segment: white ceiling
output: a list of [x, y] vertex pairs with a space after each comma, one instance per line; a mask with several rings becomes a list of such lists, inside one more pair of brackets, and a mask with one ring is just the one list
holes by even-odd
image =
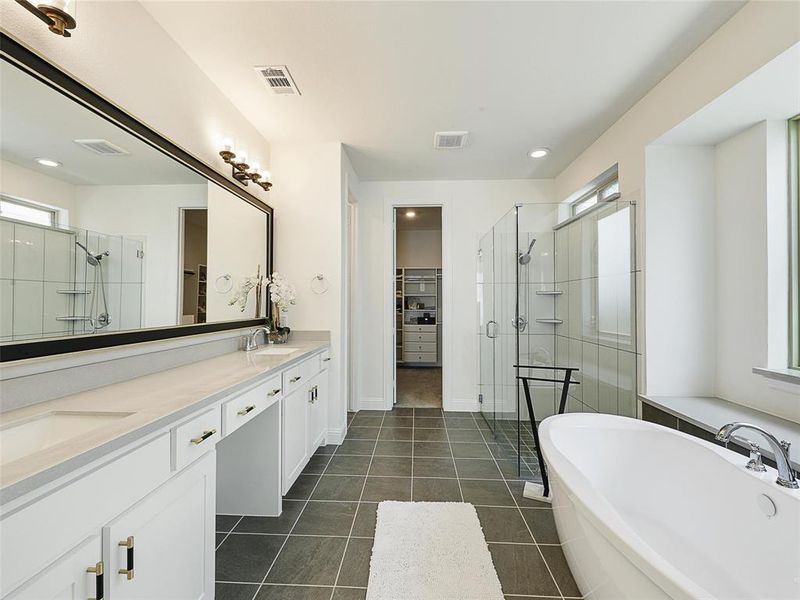
[[[738, 1], [445, 2], [266, 2], [146, 0], [149, 12], [270, 142], [344, 142], [356, 170], [363, 180], [552, 178], [744, 4]], [[303, 96], [273, 96], [252, 68], [257, 65], [287, 65]], [[436, 130], [469, 130], [471, 145], [464, 150], [434, 151], [433, 135]], [[553, 149], [550, 157], [534, 162], [526, 152], [539, 145]]]
[[786, 120], [800, 114], [800, 42], [778, 56], [727, 91], [684, 121], [660, 137], [654, 144], [685, 145], [715, 145], [750, 127], [763, 120]]
[[[205, 183], [205, 179], [183, 165], [3, 60], [0, 70], [0, 158], [57, 179], [76, 185], [113, 185]], [[75, 143], [74, 139], [105, 139], [128, 151], [129, 155], [108, 157], [99, 156]], [[63, 164], [58, 168], [43, 167], [33, 160], [38, 157], [52, 159]]]
[[[441, 207], [403, 207], [396, 209], [396, 226], [397, 230], [441, 230]], [[406, 216], [409, 211], [415, 212], [413, 217]]]

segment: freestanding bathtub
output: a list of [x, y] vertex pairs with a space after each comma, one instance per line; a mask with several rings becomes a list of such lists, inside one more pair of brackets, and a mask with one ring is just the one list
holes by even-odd
[[760, 474], [744, 469], [747, 458], [689, 435], [639, 420], [606, 415], [568, 414], [547, 418], [540, 427], [540, 439], [550, 478], [555, 520], [569, 565], [582, 592], [590, 600], [710, 599], [727, 600], [800, 600], [800, 491], [778, 487], [774, 468]]

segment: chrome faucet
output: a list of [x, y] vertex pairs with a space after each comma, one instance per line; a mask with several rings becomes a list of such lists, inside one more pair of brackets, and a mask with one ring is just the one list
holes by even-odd
[[[793, 489], [798, 489], [798, 483], [791, 465], [789, 455], [789, 450], [790, 444], [785, 441], [780, 441], [774, 436], [762, 428], [755, 425], [745, 423], [735, 422], [723, 426], [716, 435], [716, 439], [725, 443], [729, 442], [732, 436], [733, 432], [741, 428], [753, 430], [761, 434], [767, 441], [773, 452], [778, 472], [778, 476], [776, 482], [780, 486]], [[748, 441], [751, 446], [751, 460], [747, 467], [754, 463], [753, 448], [754, 444]], [[750, 470], [760, 470], [755, 467]], [[760, 464], [760, 455], [758, 461]]]
[[257, 349], [258, 347], [257, 338], [258, 334], [263, 332], [264, 336], [264, 341], [267, 342], [268, 340], [268, 336], [271, 332], [270, 328], [266, 326], [261, 326], [263, 327], [258, 327], [251, 331], [246, 337], [245, 350], [249, 352]]

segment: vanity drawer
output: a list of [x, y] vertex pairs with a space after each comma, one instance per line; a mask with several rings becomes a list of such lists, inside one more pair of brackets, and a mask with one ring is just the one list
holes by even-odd
[[415, 332], [420, 333], [436, 333], [436, 325], [411, 325], [405, 324], [403, 327], [403, 333], [413, 333]]
[[407, 363], [436, 363], [436, 353], [420, 353], [416, 352], [404, 351], [403, 356], [403, 361]]
[[419, 353], [436, 353], [437, 347], [436, 341], [430, 342], [426, 342], [404, 341], [403, 348], [404, 352]]
[[219, 408], [215, 408], [199, 415], [171, 430], [172, 446], [172, 469], [176, 471], [183, 468], [210, 450], [214, 448], [216, 443], [221, 439], [221, 413]]
[[326, 370], [329, 368], [331, 359], [330, 350], [325, 350], [319, 355], [320, 365], [320, 371]]
[[288, 395], [306, 383], [315, 375], [320, 371], [320, 363], [319, 354], [305, 360], [298, 364], [283, 371], [282, 378], [283, 395]]
[[432, 332], [405, 332], [403, 335], [403, 342], [431, 342], [436, 343], [436, 333]]
[[222, 404], [222, 433], [225, 437], [230, 434], [281, 398], [281, 379], [279, 375], [265, 382], [249, 390], [245, 391], [228, 401]]

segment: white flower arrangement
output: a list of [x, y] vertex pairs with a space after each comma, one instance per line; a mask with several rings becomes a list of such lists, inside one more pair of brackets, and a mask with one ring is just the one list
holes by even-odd
[[278, 272], [274, 272], [271, 278], [268, 282], [270, 293], [270, 300], [281, 310], [286, 310], [290, 305], [294, 305], [296, 301], [296, 290], [294, 286], [288, 282], [288, 280]]

